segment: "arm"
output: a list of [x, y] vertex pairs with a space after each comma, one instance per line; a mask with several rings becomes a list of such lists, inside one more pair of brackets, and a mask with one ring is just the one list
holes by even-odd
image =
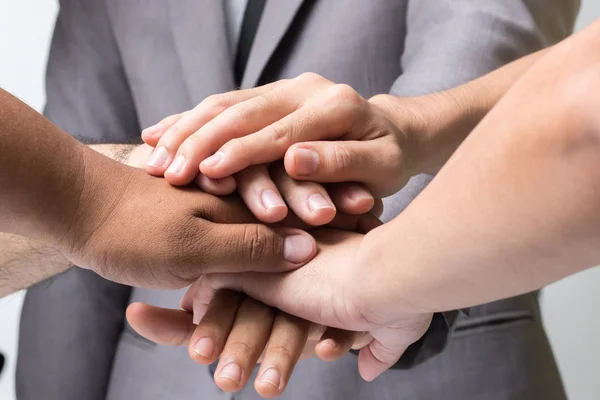
[[[386, 222], [399, 214], [428, 183], [431, 177], [422, 174], [434, 175], [472, 130], [508, 89], [540, 55], [535, 53], [494, 73], [493, 85], [480, 87], [476, 84], [466, 86], [459, 90], [451, 89], [482, 76], [526, 55], [554, 43], [568, 35], [574, 19], [574, 11], [577, 1], [552, 0], [548, 1], [514, 0], [500, 2], [493, 0], [409, 0], [407, 12], [407, 33], [401, 62], [402, 73], [389, 91], [392, 96], [377, 96], [370, 100], [385, 109], [391, 105], [389, 114], [405, 118], [406, 96], [414, 98], [419, 122], [413, 135], [413, 170], [416, 175], [403, 190], [385, 200], [385, 210], [382, 220]], [[445, 326], [452, 325], [458, 313], [444, 313], [445, 322], [438, 313], [427, 334], [406, 353], [399, 364], [409, 366], [426, 359], [443, 347], [447, 339]], [[543, 25], [538, 17], [547, 19]], [[398, 126], [406, 123], [396, 119]]]
[[[0, 232], [0, 270], [5, 278], [0, 278], [5, 284], [0, 290], [0, 298], [64, 271], [71, 267], [72, 263], [56, 248], [37, 240], [14, 234]], [[115, 160], [126, 163], [130, 160], [131, 152], [140, 146], [134, 145], [117, 145], [106, 144], [102, 145], [91, 145], [90, 148]], [[143, 149], [139, 149], [136, 153], [138, 153]], [[33, 275], [31, 271], [35, 271]]]
[[[73, 219], [69, 212], [75, 207], [83, 187], [83, 152], [77, 142], [61, 132], [57, 131], [51, 124], [4, 91], [0, 91], [0, 102], [3, 106], [0, 110], [0, 157], [2, 165], [0, 179], [3, 195], [0, 200], [0, 230], [30, 237], [56, 246], [64, 239], [53, 234], [57, 232], [64, 232], [63, 222]], [[4, 262], [0, 271], [0, 281], [4, 283], [0, 293], [5, 294], [9, 291], [22, 288], [65, 269], [67, 265], [66, 260], [57, 253], [15, 236], [8, 235], [3, 238], [13, 245], [2, 248], [1, 258]], [[30, 268], [24, 269], [15, 254], [34, 248], [38, 251], [29, 255]], [[43, 268], [32, 268], [39, 257], [49, 257]], [[38, 218], [43, 214], [47, 218]]]
[[[596, 265], [599, 261], [600, 217], [597, 206], [600, 200], [599, 143], [600, 122], [597, 111], [600, 105], [596, 95], [600, 87], [597, 71], [600, 67], [600, 59], [594, 49], [600, 45], [600, 23], [596, 22], [593, 26], [560, 44], [533, 67], [473, 132], [425, 191], [397, 219], [366, 236], [365, 249], [371, 260], [384, 262], [386, 275], [394, 277], [395, 289], [387, 288], [387, 293], [399, 293], [425, 309], [443, 310], [480, 304], [534, 290], [568, 275]], [[385, 246], [389, 240], [395, 240], [395, 246]], [[376, 245], [382, 258], [373, 254]]]
[[[459, 91], [450, 94], [443, 92], [478, 78], [506, 64], [560, 41], [570, 34], [579, 5], [579, 0], [513, 0], [500, 3], [493, 0], [474, 1], [428, 0], [410, 0], [407, 12], [407, 34], [404, 51], [401, 62], [402, 74], [391, 87], [390, 94], [399, 97], [412, 97], [441, 92], [446, 93], [425, 96], [426, 108], [420, 107], [421, 125], [414, 136], [415, 140], [424, 139], [414, 147], [419, 151], [413, 158], [417, 163], [414, 168], [417, 173], [435, 173], [487, 112], [539, 55], [533, 55], [503, 70], [504, 77], [500, 80], [495, 79], [495, 87], [488, 86], [473, 96], [469, 92]], [[453, 103], [467, 95], [467, 101], [462, 102], [466, 109], [457, 110]], [[391, 206], [384, 217], [391, 218], [401, 210]], [[415, 192], [416, 181], [408, 188], [407, 192]], [[401, 199], [405, 194], [397, 195], [399, 203], [406, 204]]]
[[[198, 276], [185, 277], [187, 269], [193, 270], [210, 259], [213, 250], [196, 248], [200, 242], [207, 244], [205, 236], [210, 230], [210, 237], [216, 239], [220, 230], [241, 245], [237, 260], [230, 241], [223, 239], [219, 254], [203, 272], [207, 272], [216, 265], [228, 269], [235, 264], [245, 269], [263, 259], [267, 266], [281, 256], [287, 268], [299, 263], [301, 258], [315, 255], [314, 241], [306, 232], [286, 227], [279, 233], [263, 225], [243, 225], [252, 220], [243, 208], [237, 208], [234, 201], [220, 201], [198, 192], [177, 190], [162, 180], [151, 178], [142, 171], [124, 166], [97, 153], [79, 143], [34, 111], [7, 93], [1, 90], [0, 135], [0, 186], [4, 195], [0, 198], [0, 231], [26, 236], [57, 248], [69, 259], [112, 280], [154, 288], [182, 288]], [[0, 270], [0, 279], [18, 286], [38, 282], [43, 276], [36, 267], [26, 271], [30, 278], [28, 282], [17, 281], [18, 276], [9, 276], [6, 270]], [[198, 217], [199, 209], [213, 222]], [[190, 240], [189, 248], [180, 247]], [[158, 276], [169, 269], [168, 275]], [[227, 226], [228, 222], [240, 224]]]

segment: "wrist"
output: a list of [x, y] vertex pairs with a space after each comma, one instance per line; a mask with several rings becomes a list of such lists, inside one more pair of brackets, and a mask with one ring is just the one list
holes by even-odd
[[436, 174], [471, 131], [481, 120], [486, 114], [489, 108], [482, 102], [477, 101], [477, 97], [473, 95], [472, 87], [468, 84], [451, 90], [417, 97], [406, 98], [389, 95], [382, 95], [376, 96], [370, 100], [383, 109], [398, 129], [405, 136], [407, 159], [407, 169], [413, 175], [423, 174]]
[[355, 256], [355, 265], [360, 269], [361, 273], [357, 275], [360, 281], [359, 291], [360, 295], [361, 314], [371, 322], [386, 324], [411, 315], [416, 316], [431, 312], [421, 307], [417, 300], [410, 297], [404, 289], [406, 283], [399, 281], [402, 277], [399, 270], [406, 267], [402, 260], [397, 257], [396, 253], [391, 253], [386, 250], [391, 246], [396, 249], [399, 243], [385, 224], [366, 234], [361, 241]]
[[118, 201], [123, 197], [123, 193], [126, 189], [131, 175], [127, 173], [130, 168], [112, 160], [87, 147], [82, 147], [82, 171], [78, 179], [81, 183], [77, 198], [68, 208], [70, 215], [64, 220], [63, 231], [65, 232], [57, 246], [68, 255], [80, 254], [98, 227], [108, 220], [111, 212], [116, 206]]

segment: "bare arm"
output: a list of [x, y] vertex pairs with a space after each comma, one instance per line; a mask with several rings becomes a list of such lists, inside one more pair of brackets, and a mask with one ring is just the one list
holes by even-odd
[[[42, 280], [64, 271], [72, 266], [71, 262], [56, 248], [36, 240], [14, 234], [0, 232], [0, 272], [0, 297], [16, 292]], [[130, 159], [130, 153], [139, 146], [135, 145], [103, 144], [88, 146], [96, 151], [117, 161], [127, 164]], [[3, 136], [2, 147], [7, 138]], [[131, 161], [136, 162], [132, 157]]]
[[[55, 128], [46, 120], [4, 91], [0, 91], [0, 164], [0, 185], [3, 194], [0, 198], [0, 230], [11, 234], [2, 234], [0, 250], [0, 296], [27, 286], [67, 268], [69, 264], [62, 255], [46, 245], [15, 235], [26, 235], [46, 243], [55, 243], [63, 238], [53, 238], [53, 232], [63, 232], [62, 224], [71, 218], [65, 210], [75, 205], [83, 183], [77, 177], [83, 175], [83, 169], [81, 145]], [[35, 264], [36, 268], [25, 268], [29, 265]], [[49, 216], [42, 220], [39, 215]]]
[[370, 100], [388, 111], [388, 116], [398, 116], [397, 125], [403, 127], [406, 123], [406, 110], [412, 110], [412, 115], [416, 116], [414, 130], [419, 133], [411, 136], [415, 141], [413, 147], [417, 151], [412, 157], [417, 163], [415, 168], [418, 173], [436, 174], [452, 154], [485, 116], [500, 100], [507, 92], [529, 69], [533, 65], [553, 48], [547, 48], [522, 58], [507, 65], [482, 77], [453, 89], [422, 96], [406, 98], [389, 95], [378, 95]]
[[[600, 90], [600, 58], [594, 50], [600, 45], [600, 22], [590, 28], [558, 45], [529, 70], [465, 141], [426, 190], [395, 221], [368, 234], [364, 248], [365, 259], [385, 264], [382, 272], [393, 285], [380, 293], [394, 293], [397, 304], [399, 295], [412, 304], [421, 304], [427, 310], [446, 310], [480, 304], [534, 290], [568, 275], [600, 263], [600, 214], [598, 206], [600, 202], [600, 122], [597, 111], [600, 107], [597, 94]], [[391, 297], [376, 300], [392, 307]]]

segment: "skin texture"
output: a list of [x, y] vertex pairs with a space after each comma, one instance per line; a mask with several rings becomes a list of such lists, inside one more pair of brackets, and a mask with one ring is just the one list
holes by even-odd
[[[188, 188], [176, 189], [163, 180], [150, 177], [142, 171], [115, 162], [80, 144], [37, 113], [4, 91], [0, 91], [0, 157], [2, 164], [0, 179], [3, 195], [0, 200], [0, 229], [5, 232], [25, 236], [59, 249], [69, 262], [89, 268], [107, 278], [121, 283], [154, 288], [172, 288], [183, 287], [197, 279], [201, 274], [220, 269], [224, 271], [263, 270], [298, 268], [316, 253], [314, 241], [306, 232], [291, 228], [273, 228], [257, 224], [245, 207], [235, 198], [220, 199]], [[15, 275], [8, 275], [15, 270], [2, 268], [0, 274], [3, 290], [23, 288], [59, 271], [32, 267]]]
[[[437, 172], [467, 135], [522, 73], [541, 55], [541, 51], [492, 74], [491, 85], [475, 82], [462, 88], [417, 98], [401, 98], [380, 94], [367, 101], [349, 86], [337, 84], [313, 73], [251, 89], [234, 91], [209, 97], [192, 110], [169, 117], [142, 132], [142, 139], [155, 149], [146, 168], [149, 173], [164, 177], [173, 185], [182, 185], [194, 180], [206, 191], [216, 194], [226, 194], [234, 189], [234, 176], [239, 194], [256, 217], [265, 222], [274, 222], [283, 219], [287, 213], [286, 203], [303, 221], [311, 225], [323, 225], [332, 219], [337, 208], [348, 214], [361, 214], [373, 207], [373, 200], [395, 193], [415, 174]], [[281, 159], [283, 163], [270, 167], [266, 164]], [[459, 106], [469, 103], [469, 110]]]
[[[190, 289], [181, 303], [182, 310], [169, 310], [138, 303], [128, 306], [127, 315], [129, 323], [141, 335], [159, 344], [188, 347], [191, 358], [200, 364], [208, 365], [221, 358], [215, 376], [215, 384], [224, 391], [237, 392], [245, 386], [255, 364], [260, 361], [261, 367], [254, 385], [257, 392], [264, 397], [274, 397], [284, 392], [292, 372], [299, 359], [317, 356], [326, 361], [335, 361], [346, 353], [352, 345], [359, 346], [364, 336], [353, 332], [319, 326], [272, 308], [236, 292], [220, 291], [208, 305], [195, 302], [195, 291], [199, 286], [199, 279]], [[145, 165], [152, 150], [148, 145], [134, 148], [127, 160], [130, 165], [140, 167]], [[373, 221], [359, 222], [363, 218], [348, 216], [345, 221], [339, 214], [336, 222], [352, 230], [369, 230]]]
[[[0, 232], [0, 267], [10, 279], [5, 279], [0, 287], [0, 297], [17, 291], [32, 283], [36, 280], [43, 280], [70, 268], [72, 264], [58, 249], [40, 241], [18, 235]], [[97, 152], [122, 163], [132, 166], [136, 166], [135, 162], [142, 154], [144, 149], [139, 146], [133, 145], [103, 144], [88, 146]], [[35, 275], [30, 272], [36, 270]], [[147, 159], [146, 153], [143, 160]]]
[[[347, 329], [368, 330], [375, 339], [359, 355], [359, 368], [366, 379], [372, 378], [384, 370], [405, 349], [398, 344], [409, 342], [423, 325], [423, 320], [429, 313], [473, 306], [528, 292], [599, 263], [600, 215], [597, 205], [600, 200], [600, 175], [597, 166], [600, 161], [600, 122], [597, 111], [600, 101], [590, 94], [600, 91], [600, 58], [594, 50], [600, 45], [600, 22], [558, 45], [538, 60], [510, 90], [461, 145], [428, 187], [406, 210], [390, 223], [375, 229], [364, 237], [341, 236], [325, 247], [322, 242], [336, 237], [334, 233], [316, 237], [322, 250], [314, 260], [299, 271], [260, 277], [256, 274], [215, 274], [204, 278], [196, 296], [206, 301], [217, 289], [228, 288], [242, 291], [261, 301], [308, 320]], [[342, 264], [349, 279], [339, 269]], [[464, 110], [473, 109], [467, 103]]]
[[[594, 50], [600, 45], [600, 21], [549, 50], [523, 59], [458, 89], [415, 100], [422, 105], [429, 103], [438, 116], [426, 124], [430, 132], [422, 138], [422, 171], [434, 171], [443, 166], [429, 187], [396, 219], [364, 236], [323, 230], [315, 233], [320, 251], [315, 259], [297, 271], [272, 274], [214, 274], [204, 277], [194, 292], [196, 302], [207, 305], [216, 292], [224, 288], [234, 289], [291, 314], [314, 322], [351, 330], [369, 331], [374, 339], [359, 354], [359, 369], [364, 379], [371, 380], [392, 364], [410, 343], [421, 335], [432, 312], [468, 307], [535, 290], [551, 282], [599, 263], [600, 217], [597, 205], [600, 200], [600, 177], [597, 166], [600, 161], [600, 122], [597, 111], [600, 104], [592, 94], [600, 91], [600, 58]], [[446, 163], [448, 157], [472, 127], [476, 127]], [[392, 111], [402, 100], [394, 100], [387, 105]]]

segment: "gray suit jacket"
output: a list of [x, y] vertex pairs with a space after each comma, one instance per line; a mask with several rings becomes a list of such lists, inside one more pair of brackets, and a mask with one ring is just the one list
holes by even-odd
[[[570, 33], [578, 5], [577, 0], [318, 0], [267, 1], [241, 85], [247, 87], [312, 71], [335, 81], [349, 84], [365, 97], [388, 92], [402, 96], [422, 94], [456, 86], [530, 52], [550, 44]], [[68, 132], [87, 141], [127, 143], [138, 138], [140, 130], [167, 115], [189, 109], [210, 94], [234, 89], [233, 61], [228, 50], [222, 3], [214, 0], [62, 0], [48, 67], [46, 115]], [[124, 310], [129, 301], [143, 301], [176, 308], [182, 292], [164, 292], [133, 289], [108, 282], [85, 270], [75, 269], [29, 290], [23, 310], [16, 388], [20, 399], [141, 399], [234, 398], [217, 390], [206, 367], [193, 364], [184, 349], [155, 346], [136, 335], [123, 321]], [[298, 366], [284, 398], [337, 399], [362, 398], [391, 399], [564, 399], [561, 382], [540, 321], [536, 297], [532, 294], [474, 308], [470, 319], [461, 318], [445, 352], [410, 370], [388, 372], [373, 383], [367, 384], [358, 377], [355, 356], [349, 355], [338, 363], [324, 364], [316, 360], [303, 361]], [[428, 177], [417, 177], [401, 192], [386, 200], [386, 221], [401, 211], [428, 182]], [[250, 384], [236, 398], [258, 398]]]

